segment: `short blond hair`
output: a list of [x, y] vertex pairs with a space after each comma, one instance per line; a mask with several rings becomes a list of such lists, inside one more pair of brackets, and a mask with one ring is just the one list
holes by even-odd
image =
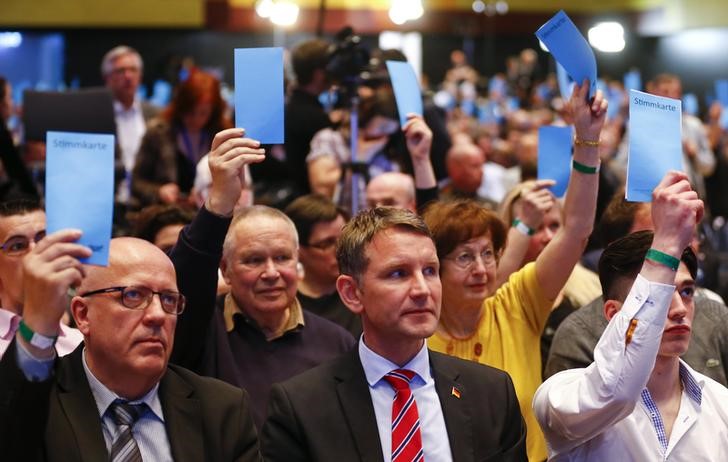
[[366, 256], [366, 250], [369, 244], [377, 234], [388, 229], [397, 228], [416, 233], [433, 239], [429, 229], [421, 217], [408, 210], [389, 207], [375, 207], [370, 209], [363, 210], [344, 226], [336, 248], [336, 255], [340, 273], [350, 276], [359, 282], [361, 276], [366, 270], [369, 262]]

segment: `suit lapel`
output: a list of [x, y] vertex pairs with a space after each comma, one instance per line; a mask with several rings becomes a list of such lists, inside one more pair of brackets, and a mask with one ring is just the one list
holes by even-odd
[[164, 415], [164, 419], [172, 454], [174, 460], [205, 460], [205, 451], [203, 437], [202, 419], [199, 400], [193, 396], [193, 388], [188, 384], [172, 370], [168, 368], [160, 383], [159, 395]]
[[444, 356], [430, 350], [429, 355], [432, 372], [437, 392], [443, 412], [453, 459], [457, 461], [469, 461], [474, 460], [473, 427], [469, 403], [472, 398], [463, 385], [457, 382], [459, 372], [452, 362], [446, 361]]
[[342, 366], [335, 376], [340, 381], [337, 386], [338, 398], [362, 462], [374, 461], [381, 462], [383, 458], [377, 424], [368, 384], [358, 354], [358, 348], [353, 348], [350, 360], [341, 362]]
[[65, 415], [73, 433], [81, 456], [81, 460], [88, 461], [108, 460], [108, 453], [101, 426], [101, 418], [82, 365], [82, 359], [83, 343], [72, 354], [62, 360], [62, 365], [58, 372], [58, 396], [61, 412]]

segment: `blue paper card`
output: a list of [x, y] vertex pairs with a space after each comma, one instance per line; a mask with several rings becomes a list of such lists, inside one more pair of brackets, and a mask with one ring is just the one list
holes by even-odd
[[669, 170], [683, 170], [681, 125], [682, 105], [680, 100], [661, 97], [631, 89], [629, 107], [629, 151], [627, 168], [626, 197], [627, 201], [650, 202], [653, 190]]
[[553, 187], [549, 188], [556, 197], [562, 197], [565, 193], [567, 188], [570, 175], [572, 147], [572, 126], [563, 127], [557, 126], [543, 126], [539, 128], [538, 139], [538, 179], [550, 179], [557, 182]]
[[564, 101], [568, 101], [571, 97], [572, 91], [575, 84], [561, 64], [556, 61], [557, 78], [561, 96]]
[[386, 64], [391, 81], [402, 126], [407, 122], [407, 113], [413, 113], [419, 115], [423, 115], [423, 107], [421, 91], [417, 77], [411, 65], [407, 62], [391, 61], [387, 61]]
[[79, 229], [84, 233], [78, 242], [91, 248], [92, 254], [84, 263], [104, 266], [108, 264], [109, 243], [111, 238], [114, 194], [114, 135], [48, 131], [46, 138], [46, 167], [45, 196], [48, 233], [70, 228]]
[[246, 130], [246, 136], [259, 141], [263, 144], [284, 144], [284, 98], [283, 49], [279, 47], [274, 48], [257, 48], [235, 49], [234, 53], [235, 85], [235, 126]]
[[564, 68], [575, 82], [582, 83], [585, 79], [589, 79], [590, 85], [589, 97], [593, 96], [596, 90], [597, 70], [596, 60], [592, 49], [586, 40], [563, 10], [561, 10], [535, 32], [538, 38], [544, 43], [555, 58]]
[[623, 101], [625, 94], [618, 86], [613, 85], [607, 87], [605, 93], [608, 102], [607, 115], [607, 119], [611, 120], [617, 117], [620, 111]]
[[715, 81], [715, 90], [716, 98], [723, 108], [720, 124], [723, 129], [728, 128], [728, 80], [721, 79]]
[[697, 115], [699, 111], [699, 102], [697, 96], [693, 93], [687, 93], [682, 95], [683, 112], [690, 115]]
[[641, 75], [639, 70], [634, 69], [624, 74], [623, 79], [623, 83], [626, 91], [635, 90], [641, 91], [642, 89]]
[[489, 87], [488, 91], [489, 93], [489, 97], [500, 101], [506, 96], [507, 92], [507, 82], [502, 76], [496, 75], [491, 78], [489, 82]]

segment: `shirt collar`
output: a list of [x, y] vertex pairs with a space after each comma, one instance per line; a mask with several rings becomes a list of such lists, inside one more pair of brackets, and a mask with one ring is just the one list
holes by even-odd
[[14, 335], [17, 330], [18, 325], [20, 320], [20, 316], [12, 312], [5, 309], [0, 308], [0, 339], [8, 340]]
[[[249, 317], [245, 313], [237, 303], [230, 292], [225, 297], [224, 303], [223, 316], [227, 333], [234, 331], [235, 325], [235, 318], [240, 317], [247, 323], [251, 325], [257, 330], [261, 330], [256, 321]], [[295, 298], [293, 304], [289, 307], [290, 313], [288, 320], [286, 324], [281, 331], [265, 339], [271, 341], [281, 337], [287, 333], [304, 327], [304, 322], [303, 311], [297, 298]]]
[[685, 392], [689, 398], [690, 398], [700, 406], [702, 399], [702, 389], [705, 384], [705, 379], [696, 379], [691, 368], [682, 360], [680, 360], [679, 369], [680, 378]]
[[427, 384], [433, 381], [431, 374], [429, 362], [429, 355], [426, 340], [420, 350], [408, 363], [401, 367], [373, 351], [364, 343], [364, 336], [363, 333], [358, 343], [359, 355], [368, 382], [370, 387], [374, 387], [388, 373], [396, 369], [407, 369], [415, 372], [421, 383]]
[[[86, 360], [86, 350], [84, 347], [82, 358], [83, 367], [93, 396], [97, 405], [99, 416], [103, 418], [109, 406], [116, 400], [126, 400], [109, 389], [95, 377], [88, 367]], [[164, 422], [162, 409], [158, 394], [159, 383], [157, 383], [149, 392], [139, 399], [131, 401], [132, 404], [145, 403], [158, 419]]]
[[115, 99], [113, 102], [114, 111], [115, 115], [130, 113], [135, 113], [141, 110], [141, 103], [138, 97], [135, 97], [134, 101], [131, 107], [128, 109], [125, 108], [122, 103]]

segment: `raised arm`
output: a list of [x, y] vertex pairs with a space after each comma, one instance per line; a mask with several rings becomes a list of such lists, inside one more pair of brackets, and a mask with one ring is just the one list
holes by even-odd
[[[52, 370], [56, 356], [55, 348], [51, 343], [45, 346], [27, 341], [19, 329], [15, 340], [0, 361], [0, 445], [5, 460], [35, 460], [42, 449], [53, 381]], [[23, 260], [24, 326], [20, 328], [48, 338], [58, 336], [60, 320], [68, 305], [68, 289], [79, 285], [86, 272], [78, 259], [91, 256], [90, 248], [74, 243], [82, 234], [76, 230], [64, 230], [50, 234], [40, 241]]]
[[509, 276], [523, 266], [525, 257], [534, 231], [538, 230], [542, 223], [545, 215], [555, 205], [555, 199], [553, 195], [547, 188], [555, 184], [554, 180], [538, 180], [530, 186], [524, 188], [519, 198], [513, 201], [513, 214], [504, 213], [503, 215], [511, 215], [523, 225], [518, 225], [507, 223], [510, 227], [507, 238], [507, 244], [499, 261], [496, 276], [496, 287], [499, 287], [508, 280]]
[[569, 104], [573, 113], [576, 134], [574, 143], [573, 166], [566, 194], [564, 208], [564, 224], [536, 260], [536, 275], [544, 293], [549, 298], [554, 299], [562, 289], [574, 267], [581, 257], [588, 238], [592, 231], [594, 221], [598, 188], [599, 148], [599, 138], [606, 116], [607, 102], [599, 90], [591, 102], [587, 102], [589, 83], [586, 79], [583, 85], [575, 87]]
[[[659, 347], [665, 322], [675, 291], [674, 282], [676, 272], [665, 265], [646, 259], [624, 302], [610, 321], [594, 351], [594, 362], [587, 368], [561, 372], [551, 377], [537, 390], [533, 403], [534, 411], [552, 449], [552, 456], [569, 450], [591, 439], [630, 414], [633, 410], [651, 374]], [[684, 173], [669, 172], [653, 193], [652, 217], [655, 225], [655, 232], [651, 248], [678, 259], [690, 242], [695, 225], [702, 218], [703, 204], [692, 189]]]
[[207, 200], [190, 225], [184, 228], [177, 243], [169, 254], [175, 266], [179, 291], [186, 296], [188, 307], [178, 320], [175, 336], [175, 345], [172, 355], [172, 362], [196, 370], [207, 332], [214, 311], [216, 299], [218, 268], [222, 253], [222, 246], [236, 204], [244, 186], [243, 169], [246, 164], [261, 162], [264, 158], [264, 151], [257, 141], [243, 137], [244, 129], [233, 128], [221, 131], [213, 139], [209, 160], [212, 182]]

